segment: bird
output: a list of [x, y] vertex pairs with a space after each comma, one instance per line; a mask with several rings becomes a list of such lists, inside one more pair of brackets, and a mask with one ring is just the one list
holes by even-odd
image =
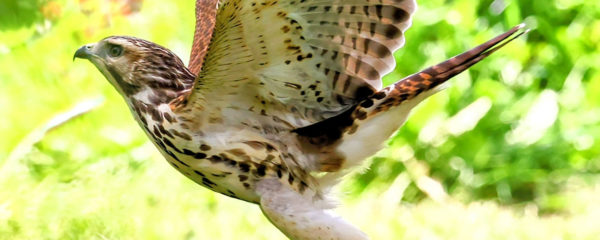
[[443, 62], [406, 77], [384, 88], [380, 79], [395, 68], [394, 51], [404, 46], [406, 30], [411, 26], [417, 5], [414, 0], [198, 0], [195, 4], [196, 16], [195, 32], [188, 66], [170, 50], [152, 42], [129, 36], [111, 36], [77, 49], [73, 58], [88, 59], [123, 97], [134, 118], [170, 165], [195, 182], [213, 191], [258, 205], [268, 220], [290, 239], [368, 239], [367, 234], [333, 212], [337, 204], [334, 189], [345, 175], [362, 167], [364, 160], [384, 147], [384, 142], [401, 127], [414, 107], [428, 97], [441, 90], [444, 82], [475, 64], [527, 31], [522, 24], [474, 48]]

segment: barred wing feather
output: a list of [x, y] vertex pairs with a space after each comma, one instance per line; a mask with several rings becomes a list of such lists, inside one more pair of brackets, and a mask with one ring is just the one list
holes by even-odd
[[[202, 94], [192, 93], [191, 102], [200, 95], [233, 87], [245, 86], [244, 95], [258, 95], [270, 102], [279, 102], [286, 105], [293, 105], [305, 112], [336, 113], [358, 102], [381, 88], [381, 77], [393, 70], [395, 63], [393, 52], [404, 44], [404, 33], [411, 23], [411, 17], [416, 7], [415, 0], [227, 0], [221, 2], [217, 11], [214, 31], [202, 69], [199, 74], [194, 92], [202, 92]], [[321, 120], [327, 117], [323, 113], [323, 117], [316, 117], [315, 121]], [[230, 92], [222, 94], [241, 94]]]

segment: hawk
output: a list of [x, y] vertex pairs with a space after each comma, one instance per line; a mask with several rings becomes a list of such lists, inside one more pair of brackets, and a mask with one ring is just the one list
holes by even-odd
[[382, 88], [381, 77], [393, 70], [395, 65], [393, 52], [404, 44], [404, 34], [416, 9], [415, 0], [221, 0], [196, 0], [196, 26], [191, 55], [188, 67], [170, 50], [148, 41], [129, 36], [111, 36], [93, 44], [86, 45], [77, 50], [74, 57], [87, 59], [92, 62], [124, 98], [134, 117], [150, 139], [173, 167], [197, 183], [222, 194], [259, 205], [266, 217], [290, 239], [368, 239], [364, 233], [332, 212], [333, 204], [331, 190], [341, 178], [383, 147], [383, 143], [401, 126], [414, 106], [437, 91], [442, 83], [483, 59], [523, 33], [522, 24], [469, 51]]

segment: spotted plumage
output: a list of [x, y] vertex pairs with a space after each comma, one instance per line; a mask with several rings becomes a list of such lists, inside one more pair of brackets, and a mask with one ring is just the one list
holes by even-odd
[[169, 50], [150, 42], [132, 37], [116, 36], [81, 47], [74, 56], [88, 59], [97, 67], [124, 98], [141, 127], [171, 165], [183, 174], [202, 186], [231, 197], [258, 204], [270, 221], [291, 239], [366, 239], [366, 234], [328, 211], [334, 206], [330, 193], [335, 184], [354, 167], [381, 148], [384, 141], [402, 125], [411, 109], [426, 97], [434, 93], [439, 85], [487, 56], [516, 37], [520, 26], [463, 54], [413, 75], [382, 89], [381, 78], [395, 67], [393, 52], [404, 44], [404, 32], [410, 25], [417, 5], [413, 0], [254, 0], [196, 0], [197, 23], [189, 66], [185, 67], [181, 60]]

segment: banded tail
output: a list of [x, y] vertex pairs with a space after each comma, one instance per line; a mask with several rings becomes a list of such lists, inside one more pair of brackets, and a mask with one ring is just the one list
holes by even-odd
[[295, 130], [300, 140], [320, 149], [322, 158], [319, 162], [319, 171], [336, 172], [356, 165], [379, 150], [384, 142], [404, 123], [411, 109], [423, 100], [436, 92], [436, 87], [480, 61], [528, 31], [521, 31], [525, 24], [521, 24], [508, 31], [476, 47], [448, 60], [409, 76], [375, 93], [343, 113], [315, 124]]

